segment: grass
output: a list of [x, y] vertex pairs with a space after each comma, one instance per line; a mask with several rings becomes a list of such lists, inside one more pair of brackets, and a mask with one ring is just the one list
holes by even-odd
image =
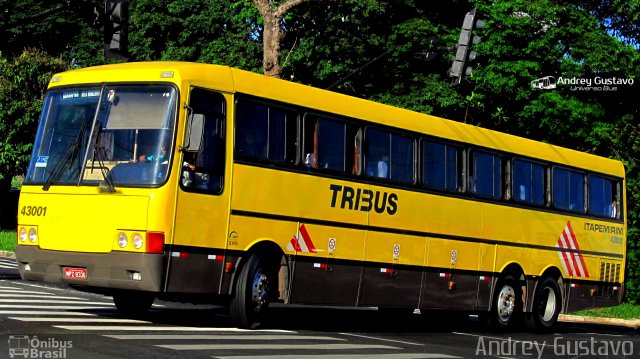
[[2, 230], [0, 232], [0, 251], [4, 250], [5, 251], [11, 251], [11, 252], [15, 251], [16, 241], [16, 231]]
[[635, 305], [627, 303], [622, 304], [617, 306], [584, 310], [575, 312], [569, 314], [576, 315], [594, 317], [605, 317], [609, 318], [630, 319], [640, 319], [640, 305]]

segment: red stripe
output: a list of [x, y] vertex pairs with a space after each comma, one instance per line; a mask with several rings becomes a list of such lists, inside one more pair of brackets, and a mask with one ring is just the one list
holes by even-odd
[[573, 276], [574, 275], [568, 257], [567, 258], [568, 253], [563, 251], [561, 253], [568, 271], [569, 272], [569, 276]]
[[291, 239], [291, 243], [293, 247], [296, 252], [301, 252], [302, 250], [298, 242], [298, 240], [295, 236]]
[[[569, 222], [568, 221], [567, 226], [568, 230], [570, 234], [574, 247], [578, 250], [580, 250], [579, 244], [577, 240], [577, 238]], [[586, 263], [582, 254], [577, 252], [577, 256], [581, 264], [584, 271], [583, 276], [588, 277], [589, 277], [588, 269], [587, 268]]]
[[[560, 253], [562, 257], [568, 272], [569, 276], [573, 276], [573, 272], [572, 267], [569, 262], [568, 253], [564, 251], [560, 251]], [[564, 231], [563, 231], [560, 236], [557, 243], [557, 247], [561, 249], [565, 249], [567, 248], [562, 239], [564, 236]]]
[[[577, 250], [581, 250], [578, 243], [577, 238], [570, 224], [570, 222], [567, 222], [567, 227], [570, 233], [573, 245], [574, 245]], [[578, 256], [583, 268], [585, 273], [584, 274], [585, 277], [589, 277], [588, 269], [587, 268], [583, 255], [579, 253]]]
[[571, 225], [570, 226], [570, 222], [567, 222], [566, 228], [564, 229], [568, 229], [569, 232], [571, 237], [572, 243], [575, 248], [575, 249], [580, 250], [580, 248], [576, 239], [576, 237]]
[[316, 253], [317, 251], [308, 233], [304, 224], [301, 224], [299, 230], [302, 237], [306, 245], [310, 252]]
[[[574, 253], [567, 253], [573, 262], [574, 263], [574, 267], [576, 270], [578, 276], [583, 276], [583, 273], [581, 273], [579, 265], [577, 260], [573, 254]], [[572, 244], [573, 242], [573, 240], [572, 239], [567, 237], [566, 232], [567, 231], [563, 231], [562, 234], [568, 244], [570, 240]], [[570, 247], [569, 249], [572, 249], [570, 244], [569, 248]]]

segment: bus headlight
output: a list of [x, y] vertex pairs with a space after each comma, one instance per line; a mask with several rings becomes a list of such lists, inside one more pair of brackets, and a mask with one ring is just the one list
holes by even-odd
[[29, 239], [31, 243], [35, 243], [37, 239], [37, 232], [35, 228], [31, 228], [29, 231]]
[[121, 232], [118, 236], [118, 244], [120, 248], [124, 248], [126, 247], [128, 243], [128, 239], [125, 233]]
[[135, 233], [132, 240], [133, 245], [135, 249], [139, 249], [143, 247], [144, 241], [141, 235], [137, 233]]
[[19, 234], [19, 238], [21, 242], [25, 242], [27, 238], [27, 230], [23, 227], [22, 229], [21, 227]]

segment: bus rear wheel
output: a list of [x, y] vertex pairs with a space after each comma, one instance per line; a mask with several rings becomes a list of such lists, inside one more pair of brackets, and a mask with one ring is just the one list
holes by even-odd
[[522, 290], [520, 286], [513, 276], [507, 275], [499, 280], [496, 287], [490, 319], [491, 326], [498, 330], [514, 329], [522, 324], [523, 314], [523, 309]]
[[561, 310], [561, 305], [562, 301], [560, 289], [558, 282], [549, 276], [545, 276], [540, 282], [535, 294], [532, 314], [534, 323], [537, 329], [543, 331], [551, 329], [556, 323]]
[[231, 318], [234, 324], [241, 328], [255, 329], [261, 326], [265, 318], [265, 313], [268, 309], [270, 297], [270, 281], [271, 277], [268, 272], [263, 259], [257, 254], [253, 254], [242, 268], [235, 286], [235, 292], [230, 304], [230, 312]]
[[131, 315], [143, 314], [150, 309], [155, 299], [154, 295], [148, 293], [131, 291], [119, 292], [113, 294], [113, 300], [116, 307], [120, 312]]

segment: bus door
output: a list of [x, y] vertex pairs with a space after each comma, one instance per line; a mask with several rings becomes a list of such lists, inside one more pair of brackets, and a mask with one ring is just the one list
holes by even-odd
[[165, 289], [169, 292], [206, 293], [218, 293], [220, 287], [229, 212], [230, 183], [229, 178], [229, 164], [225, 162], [226, 137], [226, 104], [224, 96], [219, 93], [198, 88], [192, 88], [190, 93], [187, 117], [187, 127], [181, 164], [174, 235], [168, 267], [168, 278]]

